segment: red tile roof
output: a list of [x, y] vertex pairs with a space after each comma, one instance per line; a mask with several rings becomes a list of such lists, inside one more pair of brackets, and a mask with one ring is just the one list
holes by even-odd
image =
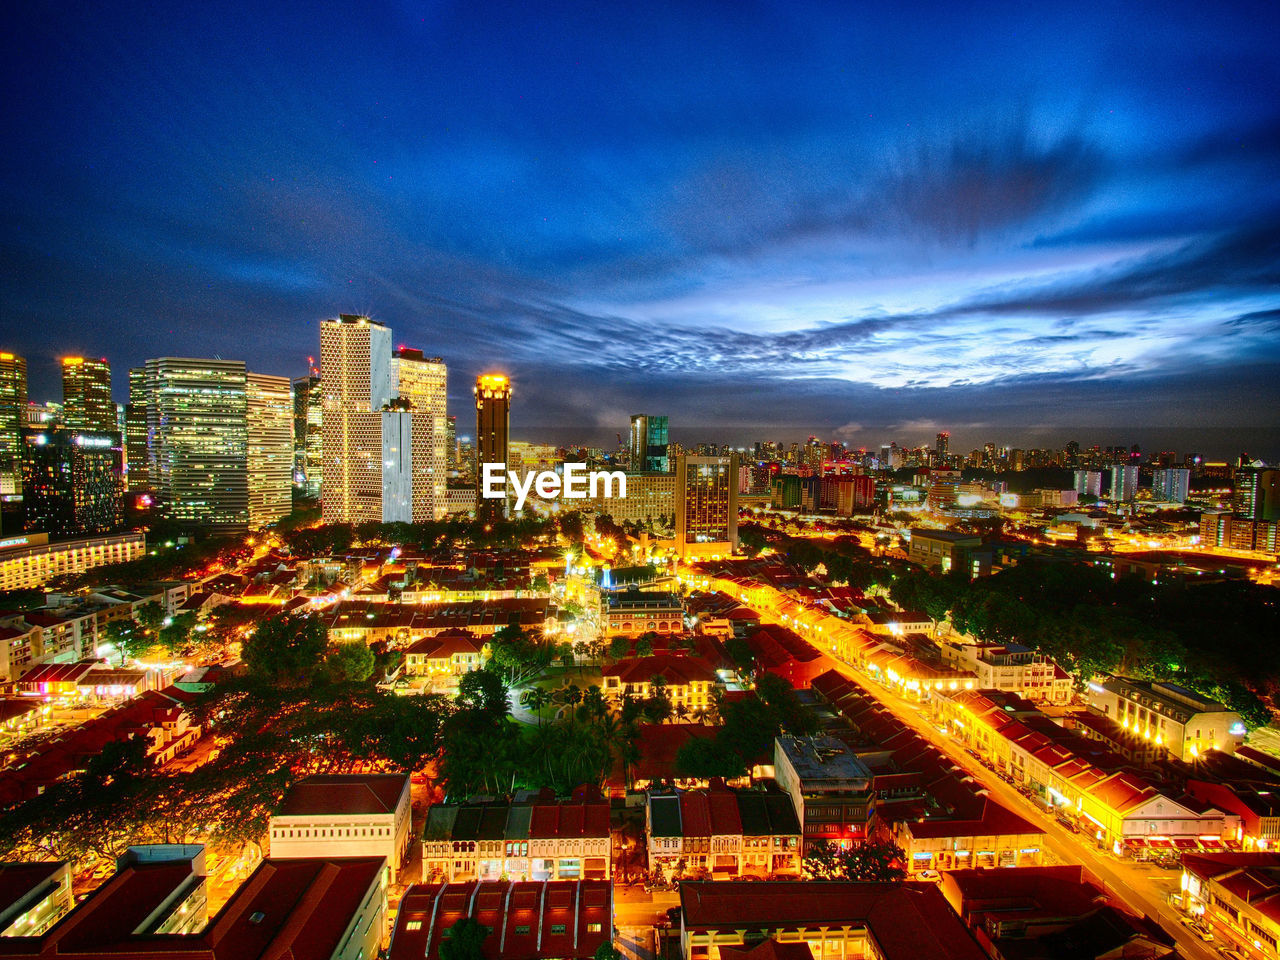
[[743, 927], [775, 929], [865, 923], [881, 948], [885, 960], [985, 960], [985, 955], [946, 903], [936, 885], [927, 883], [869, 883], [822, 881], [763, 882], [746, 884], [706, 881], [682, 882], [679, 895], [687, 931], [732, 930]]
[[321, 775], [305, 778], [292, 785], [282, 800], [275, 816], [303, 816], [348, 814], [361, 815], [393, 813], [409, 783], [409, 774], [377, 774], [373, 775]]
[[437, 960], [443, 934], [464, 917], [472, 917], [491, 930], [481, 947], [487, 960], [544, 960], [548, 958], [587, 960], [605, 943], [612, 939], [612, 886], [603, 880], [527, 882], [492, 881], [410, 886], [401, 902], [390, 947], [390, 960]]

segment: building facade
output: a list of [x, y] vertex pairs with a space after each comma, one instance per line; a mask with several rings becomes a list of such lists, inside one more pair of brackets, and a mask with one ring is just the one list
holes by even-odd
[[45, 533], [56, 538], [81, 537], [113, 532], [123, 525], [124, 454], [118, 434], [54, 428], [23, 431], [22, 480], [24, 531]]
[[408, 774], [383, 774], [379, 775], [317, 775], [298, 781], [289, 789], [269, 824], [271, 856], [283, 859], [326, 859], [342, 857], [384, 857], [393, 881], [400, 868], [410, 844], [410, 778]]
[[9, 352], [0, 352], [0, 496], [14, 496], [21, 492], [21, 431], [25, 424], [25, 417], [28, 400], [27, 368], [25, 358]]
[[217, 359], [161, 358], [145, 362], [149, 451], [149, 484], [154, 492], [156, 508], [163, 517], [176, 522], [247, 529], [249, 521], [247, 447], [246, 371], [244, 362]]
[[872, 776], [869, 770], [842, 741], [827, 736], [800, 738], [784, 735], [775, 739], [774, 761], [776, 778], [780, 787], [789, 794], [803, 833], [805, 849], [818, 841], [829, 841], [844, 845], [865, 839], [872, 798]]
[[[448, 477], [446, 408], [447, 388], [447, 368], [442, 359], [424, 357], [420, 350], [402, 347], [394, 352], [391, 361], [392, 388], [396, 397], [406, 409], [401, 421], [403, 432], [395, 441], [399, 458], [408, 462], [409, 489], [407, 498], [402, 495], [397, 499], [394, 514], [384, 507], [384, 519], [388, 521], [423, 522], [442, 518], [445, 514], [445, 491]], [[394, 457], [384, 436], [384, 462]]]
[[630, 457], [631, 471], [639, 473], [666, 473], [670, 471], [668, 417], [641, 414], [630, 417]]
[[257, 529], [280, 520], [292, 511], [294, 446], [293, 402], [291, 381], [286, 377], [248, 373], [246, 379], [247, 441], [247, 462], [250, 529]]
[[324, 464], [322, 480], [322, 516], [324, 523], [354, 523], [383, 520], [383, 458], [382, 409], [391, 401], [391, 329], [365, 316], [344, 314], [320, 324], [321, 349], [322, 431]]
[[483, 463], [499, 463], [505, 473], [509, 466], [509, 422], [511, 394], [511, 383], [504, 374], [482, 374], [477, 380], [474, 390], [477, 421], [475, 442], [477, 495], [476, 504], [477, 517], [481, 519], [493, 519], [506, 515], [508, 501], [483, 497]]
[[47, 534], [30, 534], [0, 539], [0, 591], [32, 588], [40, 586], [57, 576], [81, 573], [94, 567], [134, 560], [146, 554], [145, 541], [142, 533], [124, 533], [115, 535], [49, 543]]
[[738, 551], [738, 462], [736, 453], [725, 456], [708, 457], [685, 455], [678, 458], [676, 471], [675, 548], [680, 557], [709, 557], [730, 555]]
[[1091, 709], [1154, 741], [1178, 759], [1189, 762], [1209, 749], [1232, 753], [1243, 743], [1246, 731], [1240, 715], [1223, 704], [1173, 683], [1141, 681], [1112, 675], [1100, 683], [1091, 681], [1088, 688], [1088, 704]]
[[115, 403], [112, 398], [110, 366], [106, 358], [65, 357], [61, 360], [63, 393], [63, 424], [70, 429], [110, 434], [118, 432]]
[[320, 497], [322, 483], [324, 454], [323, 441], [323, 396], [319, 375], [312, 374], [293, 380], [294, 449], [294, 482], [306, 498]]

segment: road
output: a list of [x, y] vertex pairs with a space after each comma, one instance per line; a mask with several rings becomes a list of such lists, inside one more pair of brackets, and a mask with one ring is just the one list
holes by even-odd
[[987, 790], [992, 798], [1036, 824], [1046, 832], [1046, 852], [1061, 863], [1080, 863], [1103, 884], [1108, 893], [1137, 914], [1156, 918], [1164, 930], [1175, 939], [1184, 956], [1201, 960], [1218, 960], [1218, 953], [1178, 921], [1176, 911], [1167, 903], [1167, 895], [1180, 887], [1180, 872], [1164, 871], [1152, 865], [1119, 860], [1095, 849], [1085, 838], [1062, 827], [1044, 807], [1031, 801], [972, 758], [958, 742], [940, 734], [918, 706], [907, 701], [846, 665], [841, 672], [887, 708], [900, 720], [931, 743]]
[[[959, 743], [940, 733], [918, 705], [907, 701], [891, 690], [878, 684], [850, 665], [842, 662], [840, 671], [984, 787], [994, 799], [1040, 826], [1045, 832], [1048, 857], [1062, 863], [1081, 864], [1103, 884], [1108, 893], [1138, 915], [1152, 917], [1175, 940], [1184, 956], [1198, 960], [1218, 960], [1218, 953], [1178, 921], [1176, 912], [1168, 903], [1167, 896], [1180, 885], [1180, 874], [1150, 865], [1122, 861], [1095, 849], [1086, 837], [1066, 830], [1041, 804], [1035, 804], [971, 757]], [[756, 608], [765, 622], [779, 622], [774, 610], [762, 605]]]

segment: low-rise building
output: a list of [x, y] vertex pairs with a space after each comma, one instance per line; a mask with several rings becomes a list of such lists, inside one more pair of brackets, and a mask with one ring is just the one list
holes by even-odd
[[381, 774], [377, 775], [317, 775], [300, 780], [291, 786], [269, 824], [270, 852], [275, 859], [330, 859], [340, 857], [384, 857], [393, 878], [398, 873], [410, 843], [410, 778], [408, 774]]
[[611, 842], [608, 801], [599, 800], [578, 800], [555, 803], [503, 803], [439, 804], [429, 809], [423, 837], [423, 878], [451, 883], [467, 880], [546, 880], [609, 879], [611, 875]]
[[1280, 853], [1188, 854], [1182, 857], [1183, 872], [1182, 883], [1185, 910], [1202, 921], [1223, 944], [1239, 951], [1246, 957], [1275, 957], [1280, 950]]
[[603, 671], [602, 689], [606, 696], [615, 700], [628, 696], [642, 700], [653, 696], [656, 691], [655, 679], [661, 677], [665, 694], [674, 707], [683, 707], [688, 714], [709, 710], [713, 705], [713, 692], [719, 682], [718, 675], [708, 662], [699, 657], [669, 654], [658, 654], [653, 656], [628, 658], [606, 666]]
[[605, 630], [608, 636], [636, 637], [648, 633], [668, 634], [684, 632], [684, 606], [679, 594], [634, 590], [603, 594]]
[[953, 870], [942, 874], [939, 890], [992, 959], [1017, 957], [1021, 960], [1057, 960], [1068, 956], [1074, 960], [1108, 960], [1127, 957], [1155, 960], [1174, 954], [1173, 940], [1153, 922], [1131, 915], [1110, 901], [1105, 891], [1077, 865], [1024, 868], [1015, 872], [968, 869]]
[[405, 652], [405, 671], [408, 676], [445, 677], [454, 677], [483, 668], [492, 655], [492, 645], [466, 630], [446, 630], [432, 637], [425, 637], [414, 642]]
[[872, 795], [872, 774], [844, 742], [828, 736], [801, 738], [784, 735], [775, 739], [774, 761], [778, 785], [789, 794], [802, 831], [804, 849], [819, 841], [831, 841], [847, 846], [852, 842], [866, 838]]
[[955, 569], [968, 569], [968, 552], [981, 548], [983, 542], [979, 536], [946, 530], [914, 528], [910, 532], [909, 559], [929, 569], [935, 569], [945, 573]]
[[723, 948], [735, 949], [770, 939], [807, 945], [814, 958], [874, 958], [882, 960], [987, 960], [982, 950], [946, 902], [935, 883], [867, 883], [832, 881], [793, 881], [746, 883], [719, 883], [712, 881], [690, 881], [680, 884], [680, 940], [682, 960], [719, 960]]
[[131, 532], [106, 536], [50, 542], [46, 534], [25, 534], [0, 540], [0, 591], [29, 589], [41, 586], [57, 576], [79, 574], [95, 567], [135, 560], [145, 554], [145, 539], [141, 533]]
[[1011, 691], [1030, 700], [1056, 704], [1067, 704], [1072, 700], [1073, 684], [1071, 678], [1053, 659], [1022, 645], [1012, 644], [946, 642], [940, 645], [943, 659], [957, 669], [974, 674], [978, 689]]
[[50, 862], [12, 863], [0, 864], [0, 938], [13, 937], [39, 937], [73, 909], [75, 903], [72, 891], [72, 877], [69, 863], [65, 861]]
[[701, 871], [720, 880], [738, 877], [799, 876], [801, 868], [801, 829], [790, 799], [786, 794], [756, 790], [731, 790], [720, 784], [707, 789], [648, 794], [646, 808], [646, 831], [650, 866], [672, 873], [696, 874]]
[[1189, 763], [1206, 750], [1219, 750], [1232, 754], [1243, 743], [1246, 729], [1240, 715], [1222, 703], [1170, 682], [1151, 682], [1111, 675], [1101, 682], [1090, 682], [1087, 695], [1090, 709], [1109, 717], [1163, 746], [1176, 758]]
[[489, 930], [481, 946], [485, 960], [590, 960], [602, 946], [614, 940], [612, 883], [607, 880], [516, 881], [498, 880], [410, 886], [399, 904], [389, 952], [389, 960], [439, 960], [441, 942], [448, 938], [454, 925], [464, 918], [471, 918]]

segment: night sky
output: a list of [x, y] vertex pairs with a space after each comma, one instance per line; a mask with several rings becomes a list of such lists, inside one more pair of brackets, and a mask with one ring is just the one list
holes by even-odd
[[669, 413], [676, 439], [801, 441], [807, 433], [869, 445], [922, 442], [949, 427], [955, 449], [982, 443], [1134, 442], [1221, 454], [1280, 455], [1280, 9], [1274, 2], [1156, 4], [650, 3], [106, 3], [6, 4], [3, 85], [6, 142], [0, 158], [0, 347], [27, 355], [34, 399], [61, 399], [54, 358], [70, 351], [109, 356], [123, 401], [129, 366], [158, 355], [243, 357], [257, 371], [301, 376], [318, 348], [319, 318], [362, 311], [393, 326], [396, 340], [443, 356], [451, 368], [451, 410], [470, 421], [469, 383], [482, 368], [506, 369], [516, 381], [513, 426], [518, 438], [611, 440], [632, 412]]

